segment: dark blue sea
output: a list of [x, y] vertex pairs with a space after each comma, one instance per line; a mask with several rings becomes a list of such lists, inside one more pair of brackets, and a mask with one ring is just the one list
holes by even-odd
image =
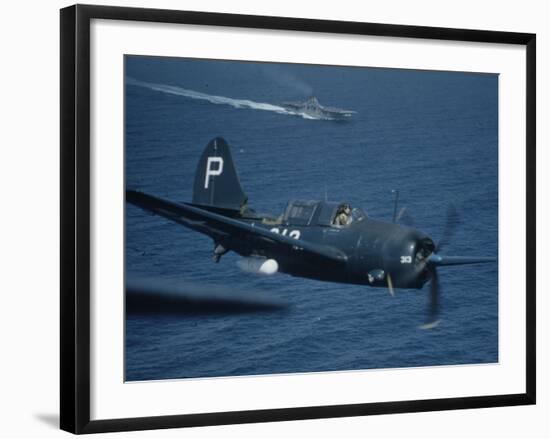
[[[391, 221], [393, 212], [392, 188], [400, 191], [399, 207], [406, 207], [417, 227], [438, 241], [443, 232], [447, 209], [452, 204], [460, 214], [460, 224], [443, 254], [462, 256], [498, 256], [498, 76], [490, 74], [236, 62], [129, 56], [125, 61], [125, 158], [126, 186], [176, 201], [191, 201], [195, 167], [206, 144], [217, 135], [228, 140], [242, 185], [254, 210], [279, 215], [290, 198], [344, 200], [363, 208], [371, 217]], [[421, 290], [397, 290], [393, 298], [386, 289], [315, 281], [278, 274], [267, 278], [241, 271], [235, 264], [239, 257], [230, 252], [216, 265], [212, 260], [213, 243], [208, 237], [127, 204], [126, 209], [126, 280], [176, 288], [176, 294], [208, 297], [214, 291], [253, 304], [249, 307], [207, 307], [186, 310], [185, 300], [179, 311], [170, 304], [126, 314], [125, 370], [127, 380], [146, 380], [487, 363], [498, 362], [498, 264], [440, 267], [441, 297], [440, 324], [428, 330], [422, 329], [429, 303], [429, 284]], [[314, 94], [321, 104], [358, 112], [346, 122], [309, 119], [277, 110], [282, 102], [304, 100]]]

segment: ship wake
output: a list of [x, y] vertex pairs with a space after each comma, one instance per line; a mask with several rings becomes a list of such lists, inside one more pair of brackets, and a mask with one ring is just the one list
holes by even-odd
[[247, 109], [272, 112], [284, 115], [299, 116], [305, 119], [318, 120], [330, 120], [329, 118], [323, 117], [316, 117], [297, 111], [293, 111], [280, 106], [267, 103], [257, 102], [246, 99], [239, 99], [222, 96], [208, 94], [176, 86], [153, 83], [146, 82], [127, 77], [126, 84], [145, 88], [159, 92], [191, 99], [206, 101], [212, 104], [221, 105], [228, 105], [237, 109]]

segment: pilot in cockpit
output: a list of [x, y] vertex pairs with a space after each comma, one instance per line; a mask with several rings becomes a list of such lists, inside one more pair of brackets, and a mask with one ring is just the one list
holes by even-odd
[[334, 220], [334, 224], [338, 226], [345, 226], [351, 223], [352, 219], [351, 214], [351, 208], [349, 204], [343, 204], [339, 206]]

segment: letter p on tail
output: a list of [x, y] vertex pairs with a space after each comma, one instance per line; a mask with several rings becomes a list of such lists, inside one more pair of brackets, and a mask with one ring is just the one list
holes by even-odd
[[[207, 161], [206, 170], [206, 174], [204, 186], [205, 189], [208, 189], [210, 177], [213, 176], [218, 176], [222, 174], [223, 170], [223, 157], [208, 157]], [[217, 164], [217, 168], [213, 168], [211, 164]]]
[[196, 170], [193, 192], [193, 204], [206, 207], [234, 210], [240, 210], [242, 206], [246, 203], [247, 198], [242, 189], [240, 184], [238, 175], [232, 159], [230, 148], [226, 141], [222, 138], [218, 137], [209, 142], [202, 154]]

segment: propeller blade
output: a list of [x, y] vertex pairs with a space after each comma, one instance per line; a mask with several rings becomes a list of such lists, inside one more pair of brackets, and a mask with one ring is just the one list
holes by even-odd
[[443, 233], [441, 238], [437, 245], [434, 253], [436, 253], [444, 247], [449, 244], [456, 230], [457, 225], [459, 224], [460, 218], [459, 213], [453, 205], [450, 205], [447, 210], [446, 220]]
[[440, 320], [438, 319], [440, 308], [440, 289], [439, 277], [437, 269], [437, 265], [442, 265], [443, 258], [436, 253], [449, 244], [455, 232], [460, 219], [458, 212], [454, 206], [450, 205], [447, 210], [446, 220], [442, 236], [435, 249], [428, 259], [429, 269], [431, 274], [430, 291], [430, 300], [428, 314], [428, 322], [420, 327], [423, 329], [431, 329], [437, 326]]
[[438, 326], [441, 321], [439, 319], [432, 322], [419, 326], [419, 328], [423, 330], [427, 330], [432, 329]]
[[399, 191], [394, 189], [394, 190], [390, 191], [395, 194], [394, 203], [393, 222], [394, 223], [398, 222], [397, 221], [397, 208], [399, 196]]
[[392, 297], [396, 296], [395, 295], [394, 287], [393, 286], [393, 282], [391, 278], [391, 276], [388, 272], [387, 276], [387, 280], [389, 292]]
[[395, 218], [394, 222], [399, 222], [401, 219], [406, 210], [406, 207], [402, 207], [397, 214]]
[[406, 206], [403, 206], [397, 214], [395, 222], [404, 224], [405, 225], [409, 227], [413, 227], [415, 226], [415, 222], [412, 216], [410, 215], [408, 210]]
[[440, 286], [438, 273], [437, 268], [433, 267], [431, 270], [432, 277], [430, 285], [430, 304], [429, 315], [431, 321], [435, 321], [439, 313], [439, 309], [440, 305], [439, 302]]
[[496, 262], [498, 258], [490, 257], [474, 257], [452, 256], [443, 256], [433, 253], [429, 258], [429, 264], [435, 266], [441, 266], [460, 265], [485, 263]]
[[426, 324], [420, 326], [420, 329], [430, 329], [434, 328], [438, 326], [440, 322], [439, 318], [440, 304], [440, 287], [439, 278], [436, 266], [430, 266], [431, 277], [430, 290], [430, 300], [428, 312], [428, 320]]

